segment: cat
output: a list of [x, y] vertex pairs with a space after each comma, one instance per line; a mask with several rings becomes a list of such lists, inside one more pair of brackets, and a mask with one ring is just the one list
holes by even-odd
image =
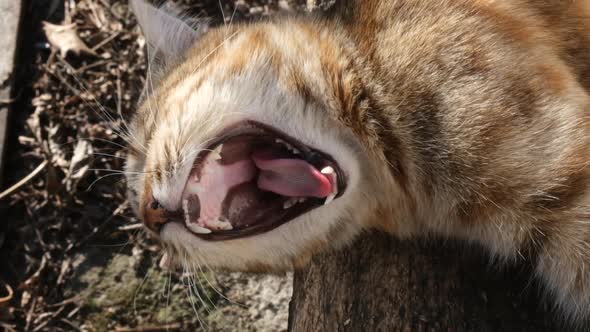
[[229, 24], [213, 28], [191, 22], [139, 0], [130, 2], [148, 43], [150, 68], [146, 92], [131, 125], [128, 173], [129, 200], [149, 231], [162, 240], [174, 262], [240, 270], [284, 270], [304, 265], [314, 253], [348, 244], [364, 230], [377, 229], [405, 238], [434, 234], [479, 243], [507, 262], [526, 256], [536, 266], [534, 271], [565, 316], [577, 321], [590, 317], [590, 17], [590, 1], [532, 0], [342, 0], [322, 14], [276, 16], [259, 22]]

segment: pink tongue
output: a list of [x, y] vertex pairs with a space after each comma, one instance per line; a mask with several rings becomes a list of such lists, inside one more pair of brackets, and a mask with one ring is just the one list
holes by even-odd
[[314, 197], [323, 198], [328, 196], [332, 191], [332, 185], [329, 179], [311, 165], [305, 161], [300, 159], [294, 159], [276, 158], [271, 152], [265, 151], [257, 151], [251, 156], [256, 166], [260, 171], [257, 184], [260, 189], [273, 192], [284, 196], [295, 197]]

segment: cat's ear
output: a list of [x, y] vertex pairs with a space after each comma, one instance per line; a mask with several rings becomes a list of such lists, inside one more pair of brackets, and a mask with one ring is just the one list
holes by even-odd
[[180, 63], [185, 57], [187, 50], [196, 43], [199, 38], [207, 31], [208, 26], [206, 21], [198, 22], [191, 22], [187, 19], [182, 18], [178, 10], [162, 7], [157, 8], [148, 3], [144, 0], [130, 0], [130, 5], [135, 15], [145, 37], [147, 45], [149, 68], [152, 80], [157, 81], [167, 70], [170, 66]]

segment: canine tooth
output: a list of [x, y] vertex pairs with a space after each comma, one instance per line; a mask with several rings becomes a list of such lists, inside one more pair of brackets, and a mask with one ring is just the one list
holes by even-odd
[[324, 203], [324, 205], [326, 205], [332, 202], [334, 199], [337, 193], [333, 192], [329, 194], [326, 199]]
[[334, 170], [331, 166], [327, 166], [325, 167], [320, 171], [321, 173], [326, 175], [333, 174], [334, 174]]
[[300, 203], [302, 203], [307, 199], [303, 197], [301, 198], [299, 198], [298, 201]]
[[214, 160], [220, 160], [222, 159], [221, 155], [221, 151], [223, 146], [223, 144], [219, 144], [211, 153]]
[[212, 232], [210, 229], [206, 228], [194, 223], [189, 223], [185, 226], [187, 226], [191, 232], [198, 234], [208, 234]]

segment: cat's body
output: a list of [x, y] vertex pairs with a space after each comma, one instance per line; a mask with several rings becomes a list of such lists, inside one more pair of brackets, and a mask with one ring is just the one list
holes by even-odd
[[[482, 0], [359, 0], [341, 2], [322, 17], [275, 19], [271, 21], [217, 28], [201, 35], [139, 2], [134, 3], [158, 64], [153, 84], [135, 119], [131, 137], [137, 152], [130, 155], [129, 170], [146, 174], [130, 177], [131, 197], [141, 217], [173, 250], [181, 263], [199, 261], [214, 266], [242, 269], [284, 269], [304, 263], [312, 254], [326, 247], [342, 246], [364, 229], [377, 228], [402, 237], [436, 234], [479, 243], [506, 261], [525, 257], [536, 265], [536, 273], [568, 317], [587, 319], [590, 314], [590, 54], [590, 3], [586, 1]], [[167, 221], [166, 212], [182, 211], [187, 179], [199, 152], [228, 127], [246, 120], [258, 121], [332, 157], [342, 170], [337, 177], [346, 179], [346, 187], [328, 206], [319, 206], [265, 232], [218, 241], [195, 235], [177, 223], [167, 223], [161, 228], [153, 226]], [[165, 31], [184, 31], [188, 36], [165, 39]], [[156, 31], [158, 23], [174, 27]]]

